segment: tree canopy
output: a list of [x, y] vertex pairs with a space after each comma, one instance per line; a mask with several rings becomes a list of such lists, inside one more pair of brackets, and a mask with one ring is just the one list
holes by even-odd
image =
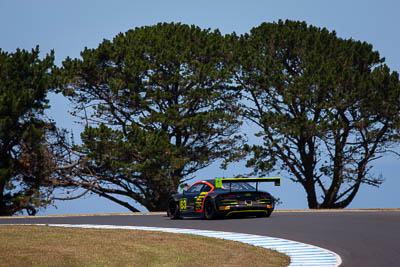
[[237, 109], [235, 103], [237, 93], [232, 89], [230, 66], [226, 63], [230, 52], [224, 38], [218, 31], [203, 30], [198, 27], [171, 23], [161, 23], [154, 26], [142, 27], [119, 34], [111, 41], [105, 39], [96, 49], [86, 49], [81, 53], [82, 59], [65, 59], [61, 73], [64, 78], [61, 84], [63, 92], [75, 105], [75, 115], [80, 117], [87, 125], [81, 136], [83, 144], [76, 150], [86, 157], [85, 164], [81, 164], [81, 175], [70, 180], [71, 184], [77, 185], [118, 203], [133, 211], [137, 210], [129, 200], [136, 201], [151, 211], [165, 210], [168, 198], [177, 191], [179, 185], [192, 177], [195, 172], [220, 159], [234, 157], [241, 140], [237, 132], [240, 126]]
[[372, 45], [363, 42], [338, 38], [335, 32], [307, 25], [303, 22], [287, 21], [276, 23], [264, 23], [241, 37], [235, 50], [236, 82], [241, 86], [244, 96], [250, 104], [244, 107], [244, 116], [260, 128], [259, 136], [263, 138], [263, 144], [246, 148], [252, 152], [253, 158], [248, 161], [248, 166], [254, 168], [254, 172], [260, 174], [281, 170], [287, 171], [293, 181], [301, 184], [307, 193], [308, 204], [310, 208], [344, 208], [353, 200], [362, 184], [378, 186], [382, 181], [381, 177], [376, 177], [370, 172], [371, 162], [380, 157], [392, 147], [398, 135], [400, 93], [399, 78], [397, 72], [391, 72], [377, 52], [372, 50]]
[[39, 48], [37, 47], [30, 52], [18, 49], [13, 53], [4, 52], [0, 48], [0, 215], [11, 215], [25, 211], [30, 215], [34, 215], [38, 209], [46, 207], [51, 202], [49, 188], [43, 185], [48, 185], [48, 178], [51, 172], [52, 159], [48, 155], [48, 149], [46, 145], [46, 133], [54, 130], [54, 126], [43, 120], [42, 116], [45, 109], [48, 108], [46, 96], [50, 86], [50, 71], [53, 66], [53, 52], [40, 61], [39, 56]]
[[[156, 25], [136, 28], [119, 34], [112, 40], [103, 40], [97, 48], [85, 48], [77, 59], [67, 58], [58, 69], [53, 66], [54, 52], [39, 60], [39, 47], [30, 52], [18, 49], [14, 53], [0, 52], [0, 215], [10, 215], [25, 211], [32, 215], [52, 202], [54, 188], [64, 188], [66, 193], [71, 189], [85, 189], [81, 195], [91, 192], [115, 202], [133, 211], [137, 211], [136, 202], [152, 211], [165, 210], [168, 198], [200, 170], [218, 161], [224, 169], [230, 161], [242, 160], [248, 152], [247, 165], [258, 175], [280, 172], [304, 187], [310, 208], [344, 208], [350, 204], [363, 184], [379, 186], [384, 180], [372, 172], [372, 163], [399, 144], [400, 136], [400, 85], [398, 73], [390, 70], [385, 64], [385, 60], [368, 43], [336, 37], [336, 33], [301, 22], [287, 20], [274, 23], [265, 23], [240, 36], [233, 34], [223, 36], [220, 32], [177, 23], [160, 23]], [[85, 128], [81, 135], [81, 145], [67, 144], [64, 131], [59, 130], [43, 116], [48, 106], [46, 96], [50, 88], [63, 93], [73, 104], [73, 115], [80, 119]], [[259, 130], [257, 135], [263, 143], [246, 146], [241, 126], [246, 121]], [[79, 195], [62, 199], [76, 199]]]

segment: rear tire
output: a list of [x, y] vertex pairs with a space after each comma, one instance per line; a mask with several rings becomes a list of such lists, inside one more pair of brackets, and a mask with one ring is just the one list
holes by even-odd
[[215, 209], [215, 207], [213, 201], [209, 198], [207, 199], [206, 200], [204, 204], [203, 217], [204, 218], [210, 220], [215, 219], [217, 217], [217, 213]]
[[173, 199], [170, 199], [168, 203], [167, 214], [170, 219], [179, 219], [180, 217], [180, 211], [178, 203]]
[[267, 213], [266, 212], [266, 217], [270, 217], [271, 214], [273, 210], [269, 209]]

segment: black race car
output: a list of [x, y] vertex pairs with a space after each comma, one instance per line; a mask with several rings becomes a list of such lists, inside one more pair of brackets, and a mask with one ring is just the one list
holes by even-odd
[[[272, 178], [227, 178], [199, 181], [194, 183], [186, 190], [184, 190], [179, 194], [172, 195], [168, 202], [167, 214], [172, 219], [177, 219], [183, 217], [199, 217], [207, 219], [213, 219], [219, 217], [227, 217], [233, 215], [239, 215], [263, 217], [269, 217], [274, 209], [275, 205], [275, 200], [268, 192], [258, 191], [258, 182], [273, 182], [279, 186], [280, 184], [280, 177], [274, 177]], [[255, 187], [252, 185], [249, 183], [255, 183]]]

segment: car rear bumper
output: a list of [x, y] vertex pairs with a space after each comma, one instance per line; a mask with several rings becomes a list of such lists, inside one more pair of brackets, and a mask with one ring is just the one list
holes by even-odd
[[246, 205], [222, 205], [218, 206], [217, 211], [219, 215], [229, 217], [227, 216], [240, 215], [246, 216], [257, 215], [261, 215], [265, 214], [268, 215], [273, 211], [274, 207], [271, 205], [267, 205], [263, 204], [265, 205], [250, 205], [252, 206]]

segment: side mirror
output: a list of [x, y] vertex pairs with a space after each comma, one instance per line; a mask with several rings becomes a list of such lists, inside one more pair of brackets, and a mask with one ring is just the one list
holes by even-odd
[[185, 194], [185, 193], [187, 189], [186, 185], [185, 187], [181, 188], [180, 192], [183, 194]]

